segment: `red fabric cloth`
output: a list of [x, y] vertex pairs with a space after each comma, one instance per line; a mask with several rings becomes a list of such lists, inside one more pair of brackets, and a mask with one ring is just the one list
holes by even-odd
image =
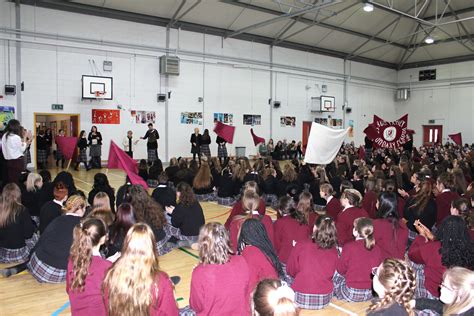
[[456, 134], [452, 134], [448, 135], [457, 145], [462, 146], [462, 135], [460, 132]]
[[372, 289], [372, 268], [378, 267], [383, 260], [380, 248], [376, 245], [370, 250], [366, 249], [363, 240], [356, 240], [346, 244], [342, 249], [342, 253], [337, 265], [337, 272], [345, 277], [347, 286], [356, 289]]
[[336, 269], [338, 258], [338, 254], [336, 248], [326, 249], [322, 249], [316, 244], [309, 240], [305, 240], [297, 243], [291, 252], [286, 267], [287, 273], [295, 279], [291, 286], [295, 291], [306, 294], [327, 294], [333, 292], [333, 276]]
[[246, 260], [241, 256], [232, 256], [228, 262], [224, 264], [200, 264], [194, 268], [192, 274], [189, 303], [191, 308], [195, 311], [198, 316], [211, 315], [250, 315], [249, 297], [247, 298], [249, 282], [249, 269]]
[[108, 164], [107, 168], [114, 169], [121, 169], [125, 171], [130, 180], [132, 184], [142, 185], [146, 189], [148, 189], [148, 185], [144, 179], [138, 175], [138, 169], [137, 162], [129, 156], [119, 147], [112, 141], [111, 142], [109, 151]]
[[408, 229], [406, 225], [403, 220], [399, 220], [399, 227], [394, 231], [393, 226], [388, 219], [376, 219], [373, 221], [374, 227], [374, 236], [376, 243], [380, 248], [382, 252], [383, 258], [393, 258], [404, 259], [405, 250], [407, 246], [408, 240]]
[[102, 292], [101, 287], [107, 271], [112, 266], [111, 262], [97, 256], [93, 256], [88, 271], [85, 281], [84, 291], [80, 292], [76, 290], [72, 291], [70, 288], [74, 276], [73, 265], [70, 259], [68, 262], [66, 284], [66, 292], [68, 293], [71, 306], [71, 313], [74, 315], [82, 316], [101, 315], [107, 315], [106, 310], [102, 296]]
[[[241, 226], [246, 218], [236, 218], [232, 220], [229, 228], [231, 245], [235, 253], [237, 253], [238, 237], [240, 230]], [[262, 215], [261, 222], [264, 226], [268, 236], [271, 243], [274, 244], [274, 231], [271, 218], [267, 215]], [[252, 218], [259, 219], [261, 215], [253, 215]]]
[[364, 195], [363, 200], [362, 198], [361, 208], [363, 208], [368, 214], [370, 218], [376, 218], [377, 209], [376, 206], [377, 200], [377, 196], [375, 192], [371, 191], [367, 191]]
[[[230, 229], [230, 225], [234, 217], [238, 215], [243, 215], [246, 213], [245, 212], [242, 205], [242, 201], [240, 200], [236, 202], [232, 208], [230, 213], [224, 225], [226, 229]], [[266, 201], [260, 200], [259, 206], [257, 211], [258, 211], [260, 215], [265, 215], [266, 211], [266, 207], [265, 202]]]
[[333, 197], [326, 206], [326, 213], [327, 215], [332, 217], [335, 221], [337, 219], [338, 215], [343, 208], [340, 203], [340, 202], [337, 198]]
[[436, 201], [437, 211], [437, 213], [436, 224], [438, 228], [439, 226], [444, 219], [445, 218], [451, 214], [450, 212], [451, 206], [452, 201], [460, 197], [458, 193], [450, 191], [445, 191], [447, 192], [442, 192], [437, 195], [435, 201]]
[[250, 297], [252, 292], [260, 281], [264, 279], [279, 279], [278, 274], [271, 262], [260, 249], [254, 246], [246, 246], [242, 252], [242, 256], [246, 260], [249, 270], [249, 285], [248, 290], [247, 297]]
[[354, 237], [353, 236], [353, 224], [355, 219], [362, 217], [369, 217], [366, 211], [363, 209], [355, 207], [351, 207], [340, 212], [336, 220], [336, 226], [338, 238], [338, 242], [341, 247], [346, 243], [353, 241]]
[[214, 131], [217, 135], [221, 137], [229, 143], [232, 144], [233, 142], [234, 135], [235, 131], [235, 127], [233, 126], [228, 125], [224, 124], [221, 122], [217, 121], [215, 127], [214, 126]]
[[265, 141], [265, 139], [256, 135], [255, 134], [253, 130], [253, 128], [250, 129], [250, 130], [254, 144], [255, 146], [259, 144], [260, 143], [264, 143]]
[[274, 231], [274, 243], [275, 249], [281, 262], [286, 264], [288, 258], [293, 247], [293, 241], [300, 242], [305, 240], [309, 240], [311, 232], [307, 225], [302, 225], [295, 219], [290, 216], [284, 216], [283, 218], [277, 219], [273, 225]]
[[441, 255], [439, 252], [442, 244], [438, 241], [430, 241], [426, 242], [425, 238], [421, 236], [417, 236], [409, 249], [408, 256], [412, 261], [418, 264], [424, 264], [425, 283], [425, 287], [433, 296], [440, 297], [439, 287], [442, 282], [443, 275], [447, 268], [442, 263]]
[[407, 128], [408, 120], [408, 113], [396, 121], [388, 122], [375, 115], [374, 114], [373, 121], [364, 131], [368, 138], [372, 141], [375, 148], [381, 147], [382, 148], [397, 148], [401, 147], [410, 140], [410, 134]]
[[58, 147], [62, 153], [65, 159], [68, 160], [72, 159], [76, 151], [77, 139], [76, 137], [56, 136], [55, 141]]

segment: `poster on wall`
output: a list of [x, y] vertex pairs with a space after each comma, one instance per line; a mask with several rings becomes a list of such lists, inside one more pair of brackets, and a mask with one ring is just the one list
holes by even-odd
[[230, 125], [233, 125], [233, 114], [227, 113], [214, 113], [214, 123], [219, 122]]
[[15, 115], [14, 116], [15, 111], [15, 108], [10, 106], [0, 106], [0, 121], [1, 127], [0, 125], [0, 130], [3, 130], [6, 126], [9, 120], [14, 119]]
[[342, 119], [331, 119], [329, 120], [330, 126], [331, 127], [337, 129], [341, 129], [343, 128]]
[[326, 126], [328, 125], [328, 119], [326, 118], [315, 118], [314, 121], [316, 123]]
[[203, 123], [203, 116], [202, 112], [181, 112], [181, 121], [180, 119], [181, 124], [187, 124], [202, 125]]
[[296, 117], [288, 116], [281, 116], [280, 119], [280, 123], [281, 127], [295, 127], [296, 125]]
[[245, 114], [243, 116], [243, 125], [261, 125], [261, 115]]
[[148, 124], [150, 123], [155, 124], [156, 116], [156, 112], [152, 111], [141, 111], [131, 110], [131, 121], [137, 124]]
[[104, 110], [92, 109], [92, 123], [95, 124], [120, 124], [120, 110]]

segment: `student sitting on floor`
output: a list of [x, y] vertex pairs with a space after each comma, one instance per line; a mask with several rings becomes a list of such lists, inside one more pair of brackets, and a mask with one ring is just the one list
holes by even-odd
[[197, 173], [194, 178], [192, 186], [197, 200], [200, 201], [215, 201], [214, 187], [214, 183], [213, 178], [211, 174], [210, 168], [206, 158], [203, 157], [201, 165]]
[[376, 216], [376, 212], [377, 192], [376, 179], [373, 177], [366, 179], [364, 187], [365, 187], [365, 191], [363, 197], [361, 201], [361, 207], [366, 210], [370, 218], [375, 218]]
[[266, 279], [259, 283], [256, 288], [252, 298], [252, 315], [260, 315], [265, 316], [269, 315], [276, 316], [295, 316], [299, 315], [299, 309], [294, 301], [295, 297], [295, 293], [285, 282], [275, 279]]
[[110, 186], [109, 181], [106, 175], [102, 173], [97, 173], [94, 177], [94, 182], [92, 190], [89, 192], [88, 201], [90, 205], [93, 205], [93, 203], [95, 195], [99, 193], [99, 192], [103, 192], [107, 194], [109, 198], [109, 207], [115, 214], [115, 189]]
[[111, 208], [110, 207], [110, 199], [108, 194], [104, 192], [97, 192], [94, 197], [91, 206], [91, 211], [95, 209], [106, 209], [112, 212]]
[[454, 315], [465, 316], [474, 315], [474, 271], [460, 267], [454, 267], [447, 270], [444, 275], [440, 290], [441, 294], [439, 300], [433, 299], [420, 298], [410, 302], [411, 306], [420, 311], [428, 310], [441, 315]]
[[410, 266], [406, 262], [399, 259], [390, 258], [384, 260], [380, 266], [373, 269], [373, 287], [378, 296], [381, 300], [373, 303], [369, 308], [367, 314], [372, 316], [379, 315], [391, 316], [414, 315], [410, 301], [413, 300], [416, 284], [415, 274]]
[[337, 265], [337, 272], [334, 277], [335, 296], [339, 299], [354, 302], [369, 301], [372, 297], [372, 287], [371, 272], [373, 268], [379, 266], [382, 261], [382, 253], [375, 241], [373, 234], [373, 227], [372, 220], [366, 217], [354, 219], [353, 230], [354, 241], [346, 243], [342, 249], [342, 253]]
[[28, 211], [30, 215], [35, 221], [37, 223], [39, 223], [40, 208], [39, 203], [39, 194], [43, 185], [42, 177], [39, 174], [33, 173], [28, 174], [27, 179], [24, 184], [20, 184], [21, 196], [21, 204], [23, 204]]
[[234, 186], [235, 184], [233, 178], [232, 167], [228, 166], [222, 170], [219, 178], [219, 182], [217, 190], [217, 195], [216, 199], [219, 205], [232, 206], [236, 201], [234, 194]]
[[162, 172], [158, 177], [158, 182], [159, 182], [158, 186], [154, 190], [152, 194], [152, 198], [163, 207], [170, 206], [176, 206], [176, 194], [175, 190], [168, 185], [168, 177], [166, 173]]
[[353, 189], [347, 189], [342, 193], [340, 201], [343, 208], [339, 214], [336, 220], [336, 226], [338, 234], [338, 242], [341, 247], [346, 243], [353, 240], [353, 228], [354, 220], [361, 217], [369, 217], [366, 211], [358, 207], [361, 200], [361, 195], [357, 190]]
[[436, 188], [438, 192], [435, 199], [437, 208], [436, 225], [439, 226], [446, 217], [450, 215], [451, 202], [460, 197], [458, 193], [454, 190], [454, 178], [452, 174], [445, 172], [440, 175], [437, 179], [436, 184]]
[[109, 235], [107, 247], [107, 256], [111, 256], [120, 251], [122, 248], [125, 237], [128, 231], [136, 222], [133, 206], [129, 203], [122, 203], [117, 209], [115, 220], [111, 227], [109, 231]]
[[272, 167], [268, 167], [264, 169], [262, 177], [262, 190], [265, 196], [265, 201], [267, 205], [275, 205], [278, 199], [277, 194], [277, 184], [276, 173], [275, 169], [271, 168]]
[[107, 235], [107, 228], [101, 220], [94, 218], [87, 218], [74, 227], [73, 238], [67, 269], [66, 292], [68, 293], [71, 306], [71, 313], [74, 315], [106, 315], [106, 312], [101, 293], [101, 286], [106, 274], [112, 263], [102, 258], [99, 251], [101, 246], [105, 243]]
[[35, 228], [33, 222], [27, 209], [21, 203], [21, 192], [18, 186], [13, 183], [8, 183], [3, 189], [0, 199], [0, 263], [24, 262], [29, 259], [30, 252], [38, 240], [38, 234], [34, 234]]
[[138, 167], [138, 175], [146, 182], [148, 179], [148, 165], [145, 159], [141, 159], [139, 162]]
[[120, 257], [108, 271], [103, 284], [103, 294], [104, 304], [108, 315], [163, 315], [178, 316], [178, 308], [174, 297], [173, 286], [167, 274], [161, 271], [159, 267], [158, 255], [153, 231], [147, 224], [139, 223], [131, 227], [126, 236]]
[[39, 231], [41, 235], [50, 223], [56, 218], [62, 214], [63, 203], [67, 200], [69, 192], [66, 186], [61, 182], [57, 182], [54, 187], [53, 191], [54, 199], [45, 203], [40, 211], [39, 224]]
[[316, 221], [319, 216], [315, 211], [314, 208], [314, 204], [312, 194], [308, 192], [303, 192], [299, 195], [298, 199], [298, 202], [296, 208], [300, 213], [304, 215], [306, 221], [310, 231], [312, 231]]
[[286, 264], [288, 258], [293, 248], [295, 243], [306, 240], [309, 240], [311, 233], [303, 214], [296, 210], [294, 200], [290, 197], [285, 197], [280, 198], [279, 203], [278, 211], [282, 217], [275, 221], [273, 225], [274, 229], [274, 244], [279, 258], [282, 263]]
[[336, 220], [338, 215], [343, 208], [342, 207], [340, 203], [339, 199], [335, 198], [334, 195], [335, 193], [331, 184], [327, 183], [325, 183], [320, 186], [320, 195], [325, 201], [326, 199], [326, 207], [325, 205], [326, 215], [327, 215], [333, 218], [333, 220]]
[[271, 218], [267, 215], [260, 215], [257, 210], [259, 204], [261, 200], [257, 194], [251, 190], [249, 190], [244, 192], [242, 200], [242, 203], [245, 213], [244, 215], [239, 215], [235, 216], [231, 223], [229, 228], [231, 244], [234, 253], [237, 252], [238, 244], [238, 235], [241, 227], [243, 223], [246, 219], [254, 218], [260, 221], [264, 226], [267, 233], [269, 239], [273, 246], [274, 243], [274, 232]]
[[[224, 225], [227, 229], [229, 229], [231, 223], [235, 216], [245, 214], [243, 207], [242, 199], [239, 199], [234, 205]], [[242, 192], [246, 192], [251, 191], [257, 194], [259, 194], [259, 189], [257, 183], [253, 181], [248, 181], [243, 187], [243, 188]], [[257, 210], [260, 215], [265, 215], [266, 211], [266, 207], [265, 203], [261, 198]]]
[[[469, 233], [472, 241], [473, 239], [474, 241], [474, 213], [472, 212], [471, 201], [467, 199], [463, 198], [459, 198], [459, 199], [454, 200], [451, 205], [451, 215], [459, 216], [464, 219], [468, 227]], [[472, 196], [471, 199], [472, 201]]]
[[240, 230], [238, 242], [238, 253], [244, 257], [248, 265], [249, 269], [250, 277], [249, 281], [248, 296], [250, 296], [255, 287], [261, 280], [269, 278], [276, 279], [285, 277], [284, 271], [266, 231], [265, 227], [259, 219], [249, 218], [244, 221]]
[[199, 258], [200, 263], [194, 269], [192, 273], [189, 303], [192, 310], [198, 315], [248, 315], [250, 310], [248, 294], [249, 278], [249, 269], [246, 260], [241, 256], [232, 256], [228, 233], [224, 226], [215, 222], [211, 222], [206, 224], [201, 230], [199, 236]]
[[296, 293], [295, 300], [299, 307], [306, 309], [321, 309], [327, 306], [333, 297], [333, 277], [335, 272], [338, 259], [336, 229], [334, 221], [330, 216], [325, 215], [318, 218], [313, 229], [313, 239], [311, 240], [297, 242], [288, 259], [286, 270], [288, 274], [294, 279], [291, 286]]

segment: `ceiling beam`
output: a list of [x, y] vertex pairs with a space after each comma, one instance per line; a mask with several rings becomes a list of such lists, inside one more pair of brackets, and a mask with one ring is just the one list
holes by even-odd
[[[387, 40], [382, 38], [376, 37], [372, 38], [372, 35], [363, 33], [340, 27], [325, 23], [318, 23], [317, 25], [321, 27], [352, 35], [382, 43], [387, 43]], [[281, 15], [282, 12], [262, 7], [254, 5], [241, 2], [237, 0], [221, 0], [221, 2], [254, 10], [274, 15]], [[308, 25], [314, 25], [314, 23], [311, 19], [303, 18], [303, 17], [299, 19], [299, 22], [304, 23]], [[404, 49], [408, 48], [406, 46], [392, 41], [389, 45]]]
[[[424, 18], [424, 20], [429, 21], [435, 20], [437, 19], [450, 17], [455, 15], [454, 14], [453, 12], [446, 12], [442, 17], [441, 14], [427, 17]], [[473, 6], [462, 9], [456, 10], [456, 12], [459, 16], [461, 14], [474, 12], [474, 6]]]
[[405, 69], [423, 67], [439, 65], [446, 64], [456, 63], [470, 61], [474, 61], [474, 54], [470, 54], [468, 55], [453, 57], [444, 58], [426, 61], [413, 62], [404, 64], [400, 69], [400, 70]]
[[181, 2], [177, 9], [173, 15], [170, 22], [169, 21], [168, 27], [174, 24], [176, 20], [177, 15], [178, 15], [182, 8], [185, 4], [187, 0], [181, 0]]

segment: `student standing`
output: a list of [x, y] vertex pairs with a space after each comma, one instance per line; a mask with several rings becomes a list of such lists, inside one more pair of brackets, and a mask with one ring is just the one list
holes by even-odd
[[[64, 170], [65, 164], [65, 158], [55, 138], [56, 148], [56, 157], [55, 155], [56, 163], [56, 167], [60, 166], [59, 165], [60, 160], [61, 162], [61, 168], [63, 168]], [[65, 131], [62, 129], [60, 129], [58, 133], [59, 134], [55, 136], [57, 137], [64, 137], [65, 135]]]
[[200, 148], [201, 154], [205, 156], [210, 160], [211, 156], [211, 153], [209, 145], [210, 145], [211, 141], [211, 140], [208, 129], [205, 129], [203, 134], [201, 138], [201, 143]]
[[92, 126], [88, 138], [90, 150], [90, 154], [91, 160], [90, 167], [92, 168], [96, 168], [100, 169], [101, 167], [101, 156], [102, 136], [100, 132], [99, 133], [96, 126]]
[[24, 169], [24, 153], [28, 145], [31, 144], [30, 132], [24, 137], [19, 120], [13, 119], [8, 122], [2, 138], [2, 152], [5, 159], [7, 175], [5, 183], [13, 183], [20, 184], [20, 177], [21, 173]]
[[80, 133], [77, 143], [77, 146], [79, 150], [79, 154], [77, 158], [76, 167], [75, 165], [75, 170], [78, 171], [80, 163], [84, 163], [84, 165], [87, 171], [91, 170], [88, 164], [87, 153], [88, 141], [87, 143], [86, 133], [83, 129]]
[[201, 152], [200, 148], [202, 139], [202, 135], [199, 132], [199, 128], [195, 128], [194, 131], [194, 132], [191, 136], [190, 141], [192, 146], [191, 148], [191, 152], [193, 155], [193, 160], [196, 160], [196, 154], [198, 157], [200, 163], [201, 157]]
[[223, 164], [227, 162], [228, 156], [226, 145], [226, 143], [227, 143], [225, 139], [219, 136], [216, 137], [216, 142], [218, 146], [218, 157], [221, 164]]
[[43, 169], [47, 167], [48, 149], [48, 144], [46, 138], [44, 129], [40, 129], [40, 130], [36, 138], [36, 142], [37, 154], [36, 158], [37, 162], [37, 169]]
[[147, 152], [148, 164], [151, 165], [154, 161], [158, 159], [158, 140], [160, 137], [158, 131], [154, 128], [152, 123], [148, 123], [148, 129], [144, 136], [139, 139], [146, 139], [147, 141]]

